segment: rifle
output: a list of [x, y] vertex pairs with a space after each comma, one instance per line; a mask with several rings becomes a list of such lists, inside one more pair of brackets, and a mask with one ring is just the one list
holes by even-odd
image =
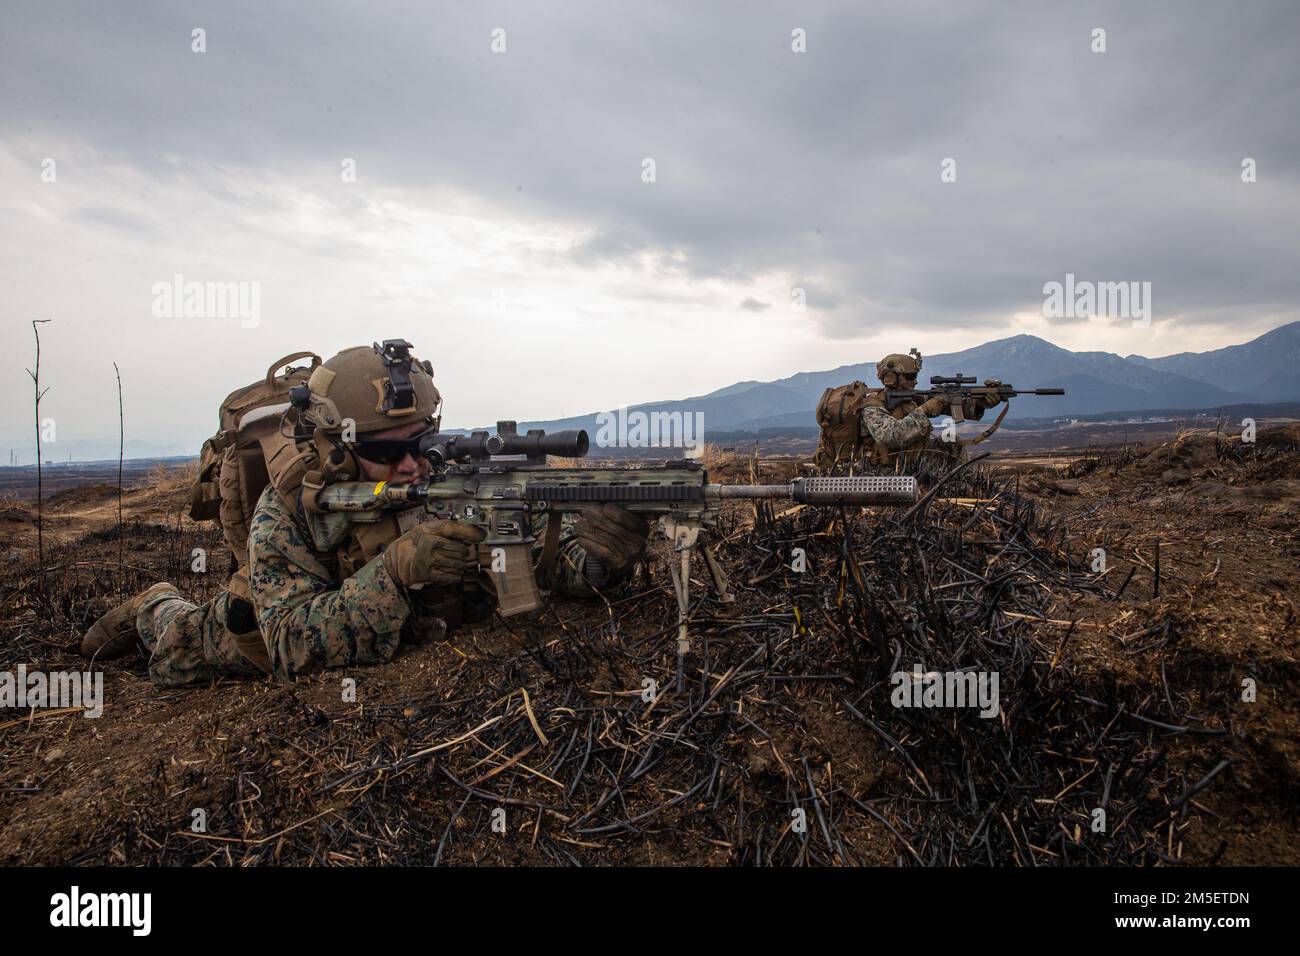
[[[678, 607], [678, 667], [689, 647], [687, 628], [691, 555], [703, 531], [713, 526], [727, 500], [779, 499], [814, 505], [862, 505], [909, 504], [917, 499], [913, 476], [799, 477], [788, 484], [734, 485], [710, 483], [705, 469], [699, 461], [685, 460], [639, 466], [547, 467], [547, 455], [584, 457], [589, 445], [586, 431], [568, 431], [547, 435], [539, 429], [518, 436], [514, 422], [498, 422], [496, 436], [483, 431], [465, 435], [430, 434], [421, 441], [421, 451], [434, 470], [425, 481], [401, 484], [347, 481], [324, 485], [304, 507], [316, 549], [326, 551], [340, 546], [352, 524], [378, 521], [387, 513], [422, 507], [428, 515], [473, 523], [487, 533], [480, 547], [480, 570], [489, 577], [501, 615], [510, 617], [542, 606], [531, 556], [535, 518], [547, 516], [541, 572], [548, 576], [557, 550], [562, 516], [613, 503], [646, 517], [672, 544], [675, 558], [668, 561]], [[701, 549], [720, 601], [734, 600], [721, 566], [706, 546]], [[524, 460], [501, 457], [524, 455]]]
[[965, 421], [963, 405], [966, 398], [994, 395], [1003, 400], [1022, 395], [1065, 395], [1064, 388], [1019, 389], [994, 379], [987, 379], [983, 386], [975, 386], [976, 377], [959, 374], [952, 376], [931, 376], [932, 389], [884, 389], [886, 408], [891, 411], [905, 402], [911, 401], [921, 404], [936, 396], [943, 397], [949, 406], [953, 421], [959, 423]]

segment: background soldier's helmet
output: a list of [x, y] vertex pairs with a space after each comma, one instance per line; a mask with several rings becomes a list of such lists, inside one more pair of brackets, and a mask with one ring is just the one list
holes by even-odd
[[899, 373], [914, 376], [919, 374], [922, 362], [920, 354], [917, 350], [913, 349], [910, 354], [900, 354], [896, 353], [888, 355], [878, 362], [876, 367], [877, 375], [881, 382], [887, 385], [896, 384]]
[[338, 434], [352, 421], [357, 435], [384, 430], [415, 421], [431, 420], [437, 428], [441, 399], [434, 382], [431, 363], [415, 359], [410, 353], [411, 343], [399, 339], [344, 350], [328, 360], [314, 370], [302, 394], [295, 396], [295, 404], [300, 404], [303, 420], [327, 433]]

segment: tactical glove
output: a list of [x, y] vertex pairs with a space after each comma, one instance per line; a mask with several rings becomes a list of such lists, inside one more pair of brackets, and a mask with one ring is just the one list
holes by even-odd
[[577, 541], [588, 554], [598, 559], [612, 575], [621, 574], [641, 558], [646, 549], [649, 526], [641, 516], [611, 503], [606, 503], [599, 508], [583, 512], [575, 527]]
[[934, 396], [920, 406], [920, 410], [928, 417], [933, 417], [944, 414], [949, 412], [949, 404], [946, 399], [941, 396]]
[[485, 538], [485, 531], [473, 525], [447, 520], [435, 520], [419, 524], [388, 545], [381, 558], [389, 574], [394, 580], [406, 587], [428, 584], [459, 584], [466, 570], [477, 563], [477, 544]]

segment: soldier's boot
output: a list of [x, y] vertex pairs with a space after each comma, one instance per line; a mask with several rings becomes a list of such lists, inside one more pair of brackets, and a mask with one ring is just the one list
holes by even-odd
[[113, 608], [100, 617], [84, 635], [80, 648], [82, 656], [99, 660], [113, 659], [142, 648], [142, 644], [137, 626], [138, 615], [147, 601], [168, 594], [180, 596], [175, 587], [169, 583], [160, 582]]

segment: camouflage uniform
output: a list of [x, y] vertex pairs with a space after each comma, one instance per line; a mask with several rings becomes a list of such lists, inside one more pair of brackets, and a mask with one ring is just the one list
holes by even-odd
[[[863, 446], [872, 461], [881, 465], [912, 464], [924, 455], [951, 460], [962, 458], [962, 445], [931, 439], [933, 424], [917, 403], [906, 400], [891, 410], [885, 408], [884, 392], [873, 392], [862, 409], [860, 415], [860, 428]], [[984, 416], [985, 404], [977, 398], [969, 398], [963, 404], [963, 413], [967, 420], [979, 420]]]
[[[286, 679], [328, 668], [388, 662], [402, 643], [420, 643], [444, 636], [452, 625], [491, 614], [488, 596], [453, 588], [406, 589], [392, 579], [379, 555], [349, 573], [348, 554], [314, 551], [305, 525], [279, 492], [269, 485], [258, 502], [249, 531], [249, 582], [257, 623], [273, 675]], [[175, 687], [210, 682], [222, 676], [248, 676], [266, 672], [242, 653], [228, 625], [233, 598], [227, 591], [199, 607], [172, 592], [147, 601], [139, 613], [136, 626], [151, 653], [150, 676], [158, 685]], [[561, 531], [553, 591], [577, 597], [594, 593], [587, 581], [604, 586], [599, 562], [589, 562], [570, 521]], [[541, 524], [533, 557], [540, 555]]]
[[224, 591], [204, 605], [196, 606], [173, 591], [155, 596], [142, 605], [137, 617], [137, 629], [149, 655], [149, 673], [153, 681], [161, 686], [178, 687], [211, 682], [222, 676], [255, 676], [263, 671], [249, 661], [239, 649], [231, 629], [227, 627], [231, 595]]

